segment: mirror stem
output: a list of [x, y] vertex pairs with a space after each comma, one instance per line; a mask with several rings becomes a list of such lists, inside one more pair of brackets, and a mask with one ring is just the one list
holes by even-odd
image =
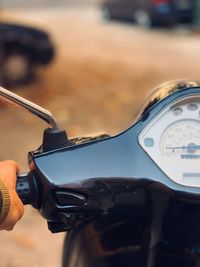
[[58, 129], [58, 126], [56, 122], [51, 113], [47, 110], [17, 95], [9, 91], [2, 87], [0, 87], [0, 96], [1, 96], [7, 100], [18, 105], [19, 106], [24, 108], [41, 119], [47, 122], [49, 126], [49, 128], [56, 129]]

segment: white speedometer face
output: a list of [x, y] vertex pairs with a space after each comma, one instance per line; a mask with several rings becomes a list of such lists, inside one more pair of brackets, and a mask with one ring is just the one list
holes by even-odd
[[184, 119], [186, 120], [180, 120], [172, 124], [166, 129], [161, 137], [160, 146], [160, 150], [162, 158], [168, 163], [175, 164], [199, 164], [200, 154], [200, 121], [196, 120], [190, 120]]
[[144, 150], [167, 176], [174, 181], [180, 184], [200, 188], [200, 96], [188, 96], [173, 103], [158, 115], [142, 132], [139, 137], [139, 143]]

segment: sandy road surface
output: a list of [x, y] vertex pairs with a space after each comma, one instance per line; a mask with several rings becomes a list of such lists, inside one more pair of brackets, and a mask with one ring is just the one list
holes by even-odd
[[[57, 56], [54, 62], [48, 69], [39, 71], [39, 79], [29, 87], [16, 88], [17, 93], [44, 106], [53, 112], [62, 126], [68, 129], [69, 135], [79, 135], [102, 130], [111, 133], [115, 133], [127, 127], [132, 121], [150, 89], [161, 82], [168, 80], [183, 78], [194, 79], [200, 79], [200, 58], [199, 47], [200, 37], [194, 34], [172, 31], [145, 31], [129, 25], [124, 25], [116, 23], [108, 24], [102, 21], [98, 10], [81, 8], [52, 9], [27, 10], [9, 11], [1, 15], [6, 18], [40, 26], [49, 30], [56, 45], [57, 51]], [[25, 217], [12, 233], [1, 233], [0, 262], [0, 267], [24, 267], [28, 265], [32, 267], [50, 267], [59, 266], [63, 234], [54, 236], [47, 231], [45, 222], [31, 209], [27, 209]], [[0, 159], [13, 158], [19, 161], [26, 171], [26, 152], [39, 146], [41, 142], [41, 134], [44, 126], [30, 116], [12, 109], [1, 109], [1, 131], [0, 135], [1, 145]]]

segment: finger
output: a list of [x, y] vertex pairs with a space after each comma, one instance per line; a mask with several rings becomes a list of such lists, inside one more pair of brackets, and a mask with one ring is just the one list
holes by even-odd
[[[16, 192], [16, 191], [13, 192], [14, 198], [14, 205], [13, 203], [14, 207], [18, 210], [18, 216], [19, 216], [18, 220], [21, 219], [22, 215], [23, 217], [24, 211], [24, 206], [21, 200], [18, 196]], [[12, 204], [12, 198], [11, 200], [11, 206]]]
[[0, 163], [0, 176], [2, 181], [8, 186], [13, 189], [15, 189], [16, 183], [16, 174], [19, 169], [19, 167], [16, 162], [9, 160], [10, 161], [5, 161]]
[[15, 161], [11, 160], [7, 160], [0, 162], [0, 164], [1, 168], [2, 166], [6, 169], [12, 169], [10, 170], [14, 171], [18, 172], [19, 170], [19, 166]]
[[19, 219], [21, 218], [24, 212], [24, 208], [23, 204], [21, 200], [17, 194], [15, 190], [14, 190], [10, 192], [10, 203], [11, 209], [14, 209], [18, 211], [19, 215]]

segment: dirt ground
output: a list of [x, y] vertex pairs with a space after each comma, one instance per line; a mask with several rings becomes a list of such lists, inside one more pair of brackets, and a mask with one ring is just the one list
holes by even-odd
[[[33, 101], [52, 111], [62, 127], [67, 129], [69, 136], [80, 135], [101, 131], [114, 134], [128, 127], [134, 120], [135, 116], [140, 109], [151, 89], [162, 82], [177, 79], [200, 79], [200, 51], [199, 46], [200, 36], [185, 29], [167, 30], [148, 30], [140, 29], [131, 24], [127, 25], [118, 23], [108, 23], [102, 20], [99, 10], [92, 8], [57, 8], [9, 11], [3, 11], [2, 20], [25, 22], [30, 25], [41, 27], [49, 31], [56, 46], [57, 51], [55, 60], [48, 68], [38, 70], [38, 78], [33, 84], [15, 89], [16, 93]], [[32, 267], [48, 267], [59, 266], [63, 239], [63, 234], [53, 235], [48, 232], [45, 221], [32, 208], [26, 207], [25, 216], [11, 233], [1, 232], [0, 267], [24, 267], [28, 265]], [[41, 136], [45, 125], [27, 113], [8, 108], [3, 105], [0, 110], [1, 114], [1, 131], [0, 135], [1, 145], [0, 160], [11, 158], [15, 159], [21, 164], [23, 172], [27, 170], [26, 158], [27, 151], [33, 150], [41, 144]]]

